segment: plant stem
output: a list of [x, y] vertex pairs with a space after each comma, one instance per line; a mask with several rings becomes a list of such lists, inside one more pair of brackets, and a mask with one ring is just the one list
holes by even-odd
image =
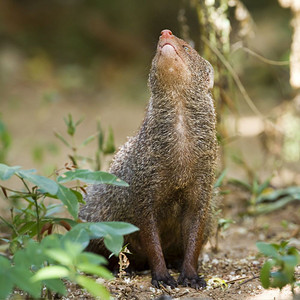
[[36, 212], [36, 216], [37, 232], [37, 239], [39, 243], [41, 241], [40, 228], [40, 221], [39, 210], [37, 198], [37, 194], [33, 195], [35, 196], [32, 196], [33, 199], [35, 204]]

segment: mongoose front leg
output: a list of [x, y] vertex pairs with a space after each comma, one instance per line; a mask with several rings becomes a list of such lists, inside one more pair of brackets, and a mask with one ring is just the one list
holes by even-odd
[[[206, 284], [205, 280], [199, 276], [197, 271], [198, 267], [198, 260], [201, 250], [203, 246], [206, 241], [206, 237], [205, 235], [208, 217], [208, 213], [207, 209], [208, 205], [201, 204], [202, 209], [199, 210], [199, 203], [193, 200], [191, 202], [193, 205], [189, 206], [188, 211], [185, 216], [182, 225], [182, 230], [184, 242], [184, 258], [182, 266], [180, 275], [178, 279], [178, 284], [185, 286], [190, 286], [196, 289], [204, 288]], [[211, 193], [199, 193], [198, 198], [199, 196], [202, 202], [209, 201], [208, 195]], [[197, 197], [197, 192], [193, 191], [194, 197]], [[198, 206], [197, 210], [194, 205], [195, 205]]]
[[152, 278], [151, 284], [157, 288], [160, 288], [160, 284], [164, 285], [164, 286], [168, 285], [172, 288], [175, 288], [177, 286], [177, 282], [174, 279], [169, 273], [167, 269], [162, 250], [158, 231], [156, 223], [152, 215], [149, 220], [144, 220], [142, 226], [140, 226], [140, 237], [143, 248], [145, 250], [151, 270]]

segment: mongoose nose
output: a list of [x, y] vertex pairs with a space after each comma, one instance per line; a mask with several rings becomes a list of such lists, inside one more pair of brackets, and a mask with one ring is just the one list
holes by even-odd
[[161, 31], [161, 36], [164, 37], [169, 37], [173, 35], [171, 31], [167, 29]]

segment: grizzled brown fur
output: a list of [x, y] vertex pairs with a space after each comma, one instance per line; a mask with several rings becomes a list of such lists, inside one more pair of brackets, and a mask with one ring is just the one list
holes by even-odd
[[[107, 185], [95, 185], [90, 187], [86, 199], [86, 205], [81, 208], [80, 217], [88, 221], [125, 221], [133, 224], [140, 228], [139, 232], [125, 237], [125, 242], [133, 255], [129, 257], [132, 265], [141, 269], [148, 263], [152, 273], [152, 284], [158, 288], [161, 283], [176, 287], [177, 283], [168, 272], [167, 266], [179, 268], [180, 272], [178, 284], [199, 288], [205, 286], [205, 281], [197, 275], [197, 265], [200, 252], [208, 237], [211, 227], [213, 203], [212, 194], [217, 149], [216, 134], [216, 118], [214, 106], [210, 91], [213, 85], [213, 69], [209, 63], [184, 41], [176, 37], [168, 30], [163, 30], [159, 41], [156, 54], [153, 60], [149, 78], [149, 85], [151, 96], [143, 122], [138, 133], [124, 144], [115, 156], [109, 171], [128, 183], [129, 188]], [[101, 240], [93, 240], [87, 249], [104, 255], [108, 254]]]

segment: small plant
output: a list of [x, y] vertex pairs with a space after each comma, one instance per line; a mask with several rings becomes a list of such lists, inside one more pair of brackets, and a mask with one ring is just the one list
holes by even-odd
[[248, 202], [247, 213], [252, 215], [256, 215], [258, 212], [258, 206], [261, 195], [270, 191], [270, 185], [271, 177], [270, 177], [261, 183], [260, 182], [257, 178], [256, 179], [255, 177], [251, 183], [236, 179], [230, 179], [229, 182], [240, 187], [250, 193], [250, 197]]
[[[229, 219], [219, 218], [218, 221], [216, 233], [215, 238], [215, 245], [212, 247], [214, 252], [218, 252], [219, 248], [219, 239], [220, 233], [226, 231], [230, 226], [230, 225], [235, 223], [235, 221], [231, 219]], [[218, 210], [216, 214], [217, 215], [221, 213], [221, 210]]]
[[4, 162], [6, 161], [6, 157], [11, 143], [11, 137], [5, 125], [2, 121], [1, 118], [1, 114], [0, 117], [0, 162]]
[[279, 288], [281, 289], [285, 286], [289, 284], [291, 285], [291, 289], [294, 295], [294, 289], [296, 286], [300, 287], [300, 282], [296, 282], [295, 271], [296, 266], [300, 263], [300, 253], [295, 247], [289, 246], [287, 241], [283, 241], [279, 244], [272, 244], [261, 242], [256, 243], [257, 247], [262, 254], [268, 258], [268, 260], [264, 264], [261, 270], [260, 275], [260, 279], [263, 287], [267, 289], [270, 288]]
[[[36, 170], [22, 170], [19, 166], [11, 167], [0, 163], [0, 181], [5, 181], [14, 176], [21, 181], [23, 188], [19, 190], [8, 188], [1, 183], [0, 187], [6, 199], [14, 203], [24, 201], [26, 206], [18, 204], [17, 208], [11, 208], [11, 219], [7, 220], [1, 217], [2, 223], [12, 231], [10, 239], [1, 239], [7, 244], [12, 255], [10, 259], [0, 255], [0, 273], [1, 277], [0, 288], [0, 298], [5, 298], [11, 293], [13, 288], [16, 287], [26, 292], [35, 298], [42, 297], [51, 298], [51, 291], [64, 295], [66, 291], [62, 278], [75, 282], [87, 290], [94, 296], [99, 296], [103, 299], [109, 299], [109, 294], [105, 288], [97, 283], [92, 279], [80, 273], [83, 272], [108, 279], [113, 276], [102, 266], [96, 266], [106, 262], [105, 258], [84, 251], [90, 239], [103, 238], [105, 246], [111, 251], [113, 255], [118, 256], [123, 244], [123, 236], [137, 230], [135, 226], [126, 223], [118, 222], [88, 223], [78, 223], [78, 216], [79, 202], [83, 202], [82, 195], [79, 191], [84, 189], [79, 182], [90, 183], [99, 183], [112, 184], [126, 187], [128, 184], [111, 174], [105, 172], [84, 170], [66, 166], [62, 174], [57, 174], [55, 180], [36, 174]], [[62, 206], [66, 207], [72, 218], [59, 218], [52, 216]], [[52, 233], [53, 224], [65, 227], [68, 231], [65, 235], [53, 234], [43, 237], [47, 233]], [[62, 204], [46, 205], [45, 199], [59, 199]], [[72, 182], [77, 183], [70, 189], [63, 184]], [[47, 293], [42, 292], [45, 285]]]
[[[111, 127], [109, 127], [108, 134], [107, 138], [106, 138], [100, 122], [97, 123], [97, 132], [84, 140], [79, 146], [76, 144], [74, 136], [76, 132], [77, 127], [83, 122], [83, 118], [79, 119], [78, 121], [74, 122], [71, 113], [64, 120], [67, 127], [67, 133], [71, 139], [71, 141], [67, 141], [59, 132], [55, 132], [55, 136], [66, 146], [71, 150], [71, 154], [69, 156], [74, 166], [79, 167], [81, 163], [87, 162], [91, 164], [94, 170], [100, 170], [101, 168], [103, 157], [107, 155], [111, 154], [115, 152], [114, 135]], [[87, 145], [97, 138], [97, 149], [95, 155], [95, 159], [91, 159], [90, 157], [86, 157], [78, 154], [78, 150], [79, 150]]]

